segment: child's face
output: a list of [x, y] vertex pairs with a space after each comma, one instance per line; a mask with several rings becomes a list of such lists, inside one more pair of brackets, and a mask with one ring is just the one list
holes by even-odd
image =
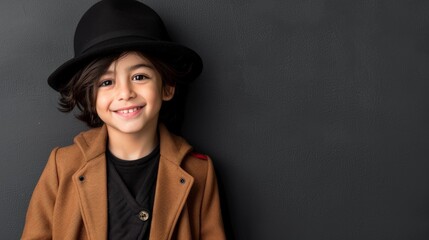
[[105, 74], [100, 77], [96, 94], [96, 111], [101, 120], [106, 124], [109, 134], [115, 132], [115, 134], [139, 134], [147, 132], [157, 127], [158, 117], [161, 106], [163, 100], [169, 100], [173, 97], [174, 91], [174, 87], [170, 86], [163, 86], [161, 77], [150, 61], [140, 54], [133, 51], [122, 56], [117, 60], [112, 62]]

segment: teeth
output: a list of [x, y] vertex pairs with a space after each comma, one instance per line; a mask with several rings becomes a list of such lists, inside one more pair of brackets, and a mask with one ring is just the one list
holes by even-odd
[[136, 111], [140, 108], [137, 107], [136, 108], [123, 110], [117, 111], [123, 114], [131, 113]]

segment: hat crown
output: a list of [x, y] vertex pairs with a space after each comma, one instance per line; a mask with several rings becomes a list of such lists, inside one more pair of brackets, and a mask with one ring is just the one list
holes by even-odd
[[158, 41], [170, 41], [167, 31], [163, 22], [159, 15], [152, 9], [144, 4], [134, 0], [102, 0], [94, 5], [83, 15], [76, 28], [74, 39], [74, 46], [75, 56], [79, 56], [89, 50], [94, 46], [103, 42], [114, 39], [130, 37], [140, 37], [144, 39]]

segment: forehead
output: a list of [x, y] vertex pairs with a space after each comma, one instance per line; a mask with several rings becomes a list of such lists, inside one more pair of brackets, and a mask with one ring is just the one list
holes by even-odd
[[149, 68], [155, 70], [153, 65], [149, 59], [142, 53], [133, 51], [129, 52], [125, 52], [123, 53], [115, 60], [109, 65], [108, 70], [109, 71], [121, 69], [127, 69], [135, 67], [144, 67]]

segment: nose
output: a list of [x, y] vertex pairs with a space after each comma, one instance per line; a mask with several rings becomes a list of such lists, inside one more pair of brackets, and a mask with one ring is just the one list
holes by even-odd
[[136, 95], [130, 82], [128, 81], [122, 81], [117, 84], [117, 94], [118, 100], [122, 100], [126, 101], [131, 99], [135, 97]]

